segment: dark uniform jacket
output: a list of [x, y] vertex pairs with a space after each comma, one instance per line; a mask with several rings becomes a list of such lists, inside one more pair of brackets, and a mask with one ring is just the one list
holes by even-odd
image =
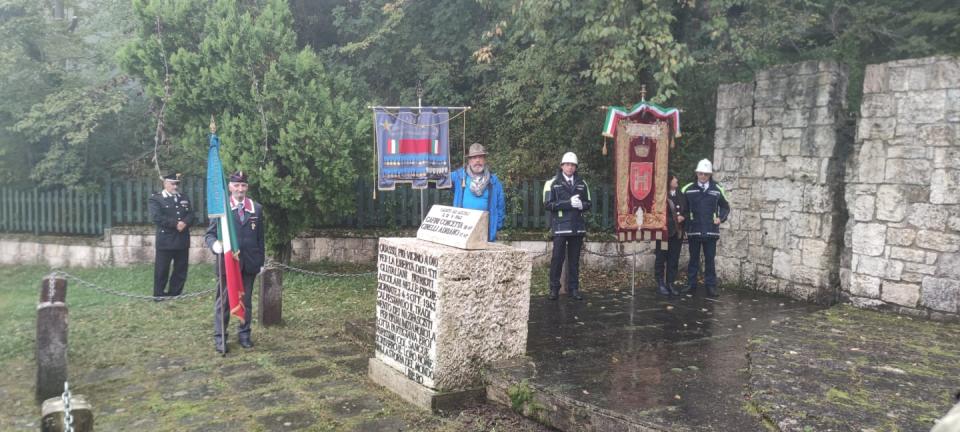
[[683, 196], [681, 213], [685, 216], [685, 225], [688, 236], [693, 237], [710, 237], [719, 238], [719, 225], [713, 223], [714, 216], [718, 217], [722, 222], [726, 220], [731, 210], [724, 191], [720, 185], [711, 179], [706, 189], [702, 190], [697, 182], [689, 183], [680, 190]]
[[[181, 193], [165, 197], [162, 191], [151, 195], [148, 201], [148, 209], [152, 220], [157, 227], [156, 236], [156, 249], [160, 250], [183, 249], [189, 248], [190, 240], [189, 227], [195, 223], [195, 217], [192, 205], [186, 195]], [[188, 227], [179, 233], [176, 228], [179, 221], [184, 221]]]
[[[265, 262], [265, 227], [263, 219], [262, 206], [251, 200], [252, 206], [252, 211], [248, 208], [244, 209], [245, 217], [243, 223], [235, 210], [231, 211], [231, 217], [233, 217], [239, 249], [239, 256], [241, 272], [248, 274], [255, 275], [259, 273]], [[217, 231], [217, 219], [211, 219], [211, 222], [205, 234], [205, 244], [209, 249], [218, 238]]]
[[667, 193], [667, 207], [668, 216], [667, 214], [668, 237], [672, 238], [681, 236], [682, 234], [683, 224], [677, 221], [677, 216], [682, 216], [683, 206], [683, 195], [678, 189], [675, 196], [671, 196]]
[[[586, 183], [576, 172], [573, 177], [573, 186], [568, 185], [561, 171], [558, 171], [556, 175], [545, 183], [543, 190], [543, 201], [547, 210], [551, 212], [551, 233], [555, 236], [581, 236], [586, 234], [586, 222], [582, 214], [591, 208], [591, 199], [589, 189]], [[578, 195], [583, 204], [582, 209], [576, 209], [571, 204], [572, 195]]]

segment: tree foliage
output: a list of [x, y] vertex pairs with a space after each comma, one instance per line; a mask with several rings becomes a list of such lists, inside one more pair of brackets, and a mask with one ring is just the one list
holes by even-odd
[[80, 15], [79, 26], [50, 18], [49, 4], [30, 0], [0, 0], [0, 183], [29, 178], [55, 183], [76, 184], [84, 178], [108, 173], [151, 172], [155, 129], [159, 120], [159, 167], [201, 175], [204, 169], [207, 123], [212, 113], [220, 121], [227, 167], [250, 170], [255, 194], [267, 206], [274, 249], [281, 250], [301, 228], [326, 223], [355, 208], [348, 192], [358, 177], [372, 177], [370, 121], [364, 104], [416, 105], [418, 82], [424, 89], [423, 105], [470, 105], [465, 131], [457, 121], [451, 127], [454, 154], [476, 140], [488, 147], [493, 168], [510, 186], [522, 180], [539, 180], [551, 174], [564, 151], [577, 151], [583, 172], [598, 183], [610, 181], [610, 158], [601, 154], [603, 106], [636, 104], [645, 85], [648, 100], [682, 109], [683, 136], [671, 156], [671, 169], [685, 177], [700, 158], [712, 155], [717, 84], [751, 79], [757, 70], [775, 64], [809, 60], [835, 60], [849, 66], [849, 109], [858, 110], [864, 65], [897, 59], [960, 52], [960, 3], [950, 0], [611, 0], [349, 0], [103, 0], [65, 1]]
[[142, 127], [121, 124], [130, 114], [129, 110], [140, 108], [135, 89], [122, 77], [118, 76], [112, 58], [125, 21], [118, 0], [95, 0], [66, 5], [74, 17], [54, 18], [48, 3], [25, 0], [1, 0], [0, 5], [0, 70], [0, 141], [0, 182], [22, 183], [29, 178], [44, 186], [53, 185], [81, 186], [84, 182], [102, 175], [118, 161], [126, 163], [143, 151], [135, 140]]
[[368, 147], [358, 145], [369, 134], [370, 122], [359, 97], [355, 95], [358, 86], [347, 75], [328, 71], [311, 48], [297, 48], [290, 9], [284, 0], [245, 2], [217, 0], [210, 3], [187, 0], [136, 0], [134, 6], [140, 25], [138, 38], [122, 49], [119, 57], [125, 70], [143, 81], [149, 94], [165, 109], [165, 127], [175, 146], [192, 162], [184, 171], [203, 174], [207, 146], [206, 131], [211, 114], [221, 119], [222, 154], [226, 169], [248, 171], [254, 196], [265, 205], [268, 246], [283, 258], [288, 256], [290, 241], [306, 227], [330, 221], [337, 213], [333, 210], [354, 208], [352, 191], [360, 163], [367, 158]]

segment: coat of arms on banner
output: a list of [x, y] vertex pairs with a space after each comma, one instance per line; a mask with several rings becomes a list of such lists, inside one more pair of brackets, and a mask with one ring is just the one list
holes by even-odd
[[679, 115], [677, 110], [664, 108], [651, 104], [641, 103], [628, 110], [618, 107], [610, 107], [604, 127], [603, 135], [615, 138], [613, 160], [614, 158], [616, 230], [619, 241], [652, 240], [667, 239], [667, 202], [666, 204], [669, 151], [672, 138], [679, 132]]
[[397, 183], [410, 183], [413, 189], [426, 189], [430, 182], [434, 182], [437, 188], [451, 188], [449, 148], [449, 112], [445, 109], [423, 107], [418, 115], [410, 110], [401, 110], [394, 114], [382, 109], [375, 109], [378, 173], [378, 190], [394, 190]]

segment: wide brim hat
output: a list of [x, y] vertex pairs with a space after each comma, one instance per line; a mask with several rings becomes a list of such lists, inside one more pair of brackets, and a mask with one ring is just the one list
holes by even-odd
[[484, 146], [479, 143], [473, 143], [470, 147], [468, 152], [467, 157], [470, 158], [477, 156], [482, 156], [487, 155]]

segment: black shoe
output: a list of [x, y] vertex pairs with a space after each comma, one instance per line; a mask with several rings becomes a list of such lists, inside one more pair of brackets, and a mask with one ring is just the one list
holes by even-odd
[[222, 347], [218, 342], [215, 346], [215, 351], [219, 354], [225, 356], [227, 352], [229, 352], [228, 348], [225, 343]]
[[242, 348], [248, 349], [253, 347], [254, 346], [251, 340], [247, 338], [245, 339], [241, 339], [240, 338], [239, 343]]
[[667, 289], [667, 287], [661, 280], [658, 285], [658, 294], [660, 295], [667, 296], [671, 295], [671, 291]]
[[717, 287], [707, 287], [707, 297], [714, 298], [720, 297], [719, 296], [719, 294], [716, 288]]
[[557, 300], [559, 296], [558, 297], [558, 293], [559, 292], [551, 291], [548, 296], [548, 300]]
[[583, 300], [583, 298], [579, 291], [577, 290], [573, 290], [569, 295], [569, 297], [575, 300]]

